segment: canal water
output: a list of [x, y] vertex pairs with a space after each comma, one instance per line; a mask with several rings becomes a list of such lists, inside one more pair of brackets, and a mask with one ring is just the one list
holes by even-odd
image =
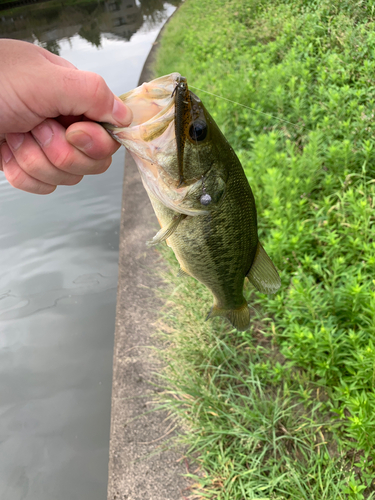
[[[0, 499], [6, 500], [102, 500], [106, 498], [113, 346], [118, 265], [118, 246], [124, 159], [123, 147], [114, 157], [112, 167], [102, 175], [85, 177], [81, 183], [72, 187], [58, 187], [54, 193], [45, 197], [21, 192], [11, 187], [0, 172], [0, 449]], [[178, 1], [167, 3], [157, 0], [88, 1], [72, 2], [51, 1], [0, 12], [0, 37], [21, 39], [40, 45], [72, 62], [78, 68], [101, 74], [113, 92], [119, 95], [135, 87], [147, 55], [161, 27], [174, 10]]]

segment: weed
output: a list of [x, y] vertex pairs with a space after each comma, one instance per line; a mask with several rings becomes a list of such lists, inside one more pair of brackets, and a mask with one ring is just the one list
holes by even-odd
[[[250, 289], [248, 293], [254, 309], [254, 331], [243, 334], [229, 332], [221, 322], [203, 323], [205, 312], [199, 312], [203, 296], [206, 310], [210, 304], [209, 295], [194, 281], [181, 282], [174, 298], [173, 317], [167, 316], [173, 347], [167, 351], [170, 367], [167, 378], [175, 393], [170, 402], [190, 427], [185, 438], [199, 455], [204, 476], [197, 478], [201, 498], [234, 499], [260, 498], [353, 499], [374, 498], [375, 420], [375, 241], [374, 237], [375, 167], [372, 128], [375, 112], [375, 3], [371, 1], [237, 0], [189, 0], [167, 27], [157, 63], [158, 75], [178, 71], [193, 85], [212, 94], [198, 93], [238, 154], [250, 182], [257, 202], [260, 239], [281, 273], [282, 288], [275, 296], [267, 297]], [[251, 108], [244, 108], [211, 95], [221, 95]], [[270, 342], [256, 343], [261, 335]]]

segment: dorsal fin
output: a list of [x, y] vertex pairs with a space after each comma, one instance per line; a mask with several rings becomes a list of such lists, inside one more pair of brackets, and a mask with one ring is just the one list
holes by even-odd
[[258, 243], [253, 263], [247, 275], [247, 277], [252, 284], [262, 293], [271, 294], [276, 292], [281, 287], [281, 281], [277, 271], [274, 265], [258, 240]]

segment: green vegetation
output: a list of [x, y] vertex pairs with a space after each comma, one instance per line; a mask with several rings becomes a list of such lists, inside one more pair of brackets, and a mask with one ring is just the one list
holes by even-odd
[[[156, 68], [159, 75], [177, 71], [187, 77], [191, 89], [199, 95], [238, 154], [256, 197], [261, 242], [282, 274], [282, 288], [275, 296], [267, 297], [249, 289], [249, 299], [254, 308], [253, 331], [238, 334], [221, 321], [203, 322], [211, 303], [210, 294], [191, 278], [174, 279], [175, 265], [169, 253], [171, 273], [168, 278], [175, 287], [167, 305], [175, 304], [163, 317], [163, 331], [169, 346], [164, 353], [169, 366], [165, 374], [166, 406], [173, 409], [187, 429], [184, 438], [199, 467], [191, 497], [223, 500], [274, 499], [375, 499], [375, 242], [373, 225], [375, 196], [375, 150], [372, 139], [375, 110], [375, 1], [339, 0], [187, 0], [165, 31]], [[252, 108], [242, 107], [197, 90], [193, 86]]]

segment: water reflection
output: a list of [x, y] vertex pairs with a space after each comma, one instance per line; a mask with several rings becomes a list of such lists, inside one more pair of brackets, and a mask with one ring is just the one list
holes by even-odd
[[[27, 8], [27, 16], [23, 10], [15, 9], [1, 12], [0, 37], [7, 37], [37, 43], [55, 54], [60, 55], [61, 48], [59, 43], [60, 39], [70, 39], [77, 34], [97, 48], [101, 47], [102, 37], [128, 40], [143, 26], [150, 31], [165, 21], [168, 8], [163, 0], [101, 0], [83, 3], [78, 1], [65, 6], [61, 3], [50, 2], [46, 4], [32, 5]], [[182, 0], [169, 0], [169, 4], [177, 6]]]
[[[0, 216], [0, 498], [6, 500], [101, 500], [106, 497], [113, 344], [116, 298], [119, 226], [120, 222], [124, 152], [121, 148], [114, 157], [112, 167], [103, 175], [86, 177], [75, 187], [60, 186], [51, 196], [40, 197], [16, 190], [9, 185], [0, 171], [1, 212]], [[101, 74], [113, 92], [119, 95], [135, 87], [144, 62], [162, 24], [175, 8], [159, 0], [85, 1], [72, 2], [52, 1], [9, 10], [0, 10], [0, 37], [20, 39], [39, 44], [60, 55], [81, 69]]]

